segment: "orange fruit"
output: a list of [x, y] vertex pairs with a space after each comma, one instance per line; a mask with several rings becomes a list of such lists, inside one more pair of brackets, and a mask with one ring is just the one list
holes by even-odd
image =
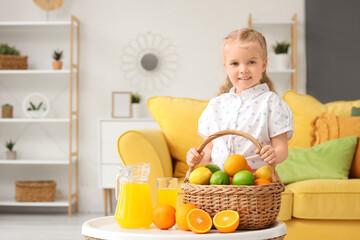
[[163, 229], [168, 229], [175, 225], [176, 220], [175, 219], [175, 212], [176, 212], [175, 208], [168, 204], [160, 204], [154, 208], [153, 213], [153, 222], [158, 228]]
[[186, 222], [187, 214], [193, 209], [199, 208], [192, 204], [184, 204], [177, 208], [175, 216], [176, 216], [176, 222], [179, 227], [184, 230], [189, 231], [190, 229], [187, 224]]
[[254, 176], [251, 171], [243, 170], [238, 172], [234, 175], [232, 182], [233, 185], [254, 185]]
[[214, 215], [213, 222], [217, 230], [218, 229], [220, 232], [225, 233], [229, 233], [234, 232], [237, 228], [239, 224], [239, 216], [238, 212], [231, 210], [225, 210], [218, 212], [215, 216]]
[[267, 179], [263, 178], [258, 178], [260, 179], [256, 179], [254, 182], [255, 186], [256, 185], [268, 184], [272, 182]]
[[230, 181], [230, 185], [232, 185], [232, 181], [233, 177], [229, 177]]
[[241, 155], [237, 154], [233, 154], [226, 159], [224, 165], [224, 171], [231, 177], [232, 177], [238, 172], [242, 170], [246, 170], [248, 165], [246, 159]]
[[248, 165], [246, 170], [250, 171], [251, 172], [252, 172], [252, 168]]
[[187, 224], [191, 231], [195, 232], [196, 233], [205, 233], [209, 231], [211, 229], [212, 225], [212, 221], [211, 217], [208, 213], [201, 209], [197, 208], [198, 209], [192, 209], [188, 214], [186, 220]]
[[263, 166], [256, 170], [254, 174], [256, 180], [257, 179], [264, 178], [270, 180], [268, 181], [272, 181], [272, 176], [270, 168], [267, 166]]

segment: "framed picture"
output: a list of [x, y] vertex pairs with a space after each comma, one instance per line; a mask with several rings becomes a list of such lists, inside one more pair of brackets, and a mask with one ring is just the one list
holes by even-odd
[[132, 117], [131, 104], [131, 92], [112, 92], [112, 117], [115, 118], [130, 118]]

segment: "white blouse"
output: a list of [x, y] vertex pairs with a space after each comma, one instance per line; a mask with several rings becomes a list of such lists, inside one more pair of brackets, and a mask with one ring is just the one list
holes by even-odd
[[[293, 116], [290, 107], [276, 94], [270, 91], [266, 83], [244, 90], [239, 97], [235, 92], [234, 86], [230, 91], [212, 99], [210, 101], [200, 117], [198, 123], [198, 132], [202, 137], [206, 137], [221, 130], [230, 129], [240, 130], [251, 135], [259, 141], [263, 145], [271, 145], [271, 138], [286, 132], [289, 141], [293, 134]], [[212, 162], [222, 168], [227, 157], [233, 154], [241, 154], [246, 158], [250, 167], [254, 170], [267, 165], [264, 161], [260, 159], [259, 155], [255, 154], [256, 146], [249, 140], [240, 136], [231, 135], [227, 135], [213, 140], [212, 158]]]

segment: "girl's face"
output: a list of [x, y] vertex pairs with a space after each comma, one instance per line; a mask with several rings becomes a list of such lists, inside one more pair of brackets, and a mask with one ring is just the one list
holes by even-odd
[[225, 45], [223, 50], [224, 64], [225, 69], [228, 76], [233, 85], [236, 87], [236, 94], [240, 95], [243, 90], [247, 89], [259, 84], [262, 77], [262, 73], [266, 70], [267, 59], [264, 59], [261, 50], [260, 44], [256, 42], [247, 42], [233, 41], [229, 40]]

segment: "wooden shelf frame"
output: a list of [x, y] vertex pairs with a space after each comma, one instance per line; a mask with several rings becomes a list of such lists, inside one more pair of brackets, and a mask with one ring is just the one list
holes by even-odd
[[[248, 23], [248, 27], [253, 29], [254, 25], [279, 25], [290, 26], [291, 30], [291, 69], [288, 70], [290, 71], [286, 71], [283, 73], [287, 72], [291, 74], [291, 90], [296, 91], [297, 93], [298, 89], [298, 25], [297, 14], [294, 14], [290, 21], [282, 22], [254, 22], [251, 14], [249, 14]], [[274, 73], [281, 73], [281, 71], [276, 71], [275, 69]]]

